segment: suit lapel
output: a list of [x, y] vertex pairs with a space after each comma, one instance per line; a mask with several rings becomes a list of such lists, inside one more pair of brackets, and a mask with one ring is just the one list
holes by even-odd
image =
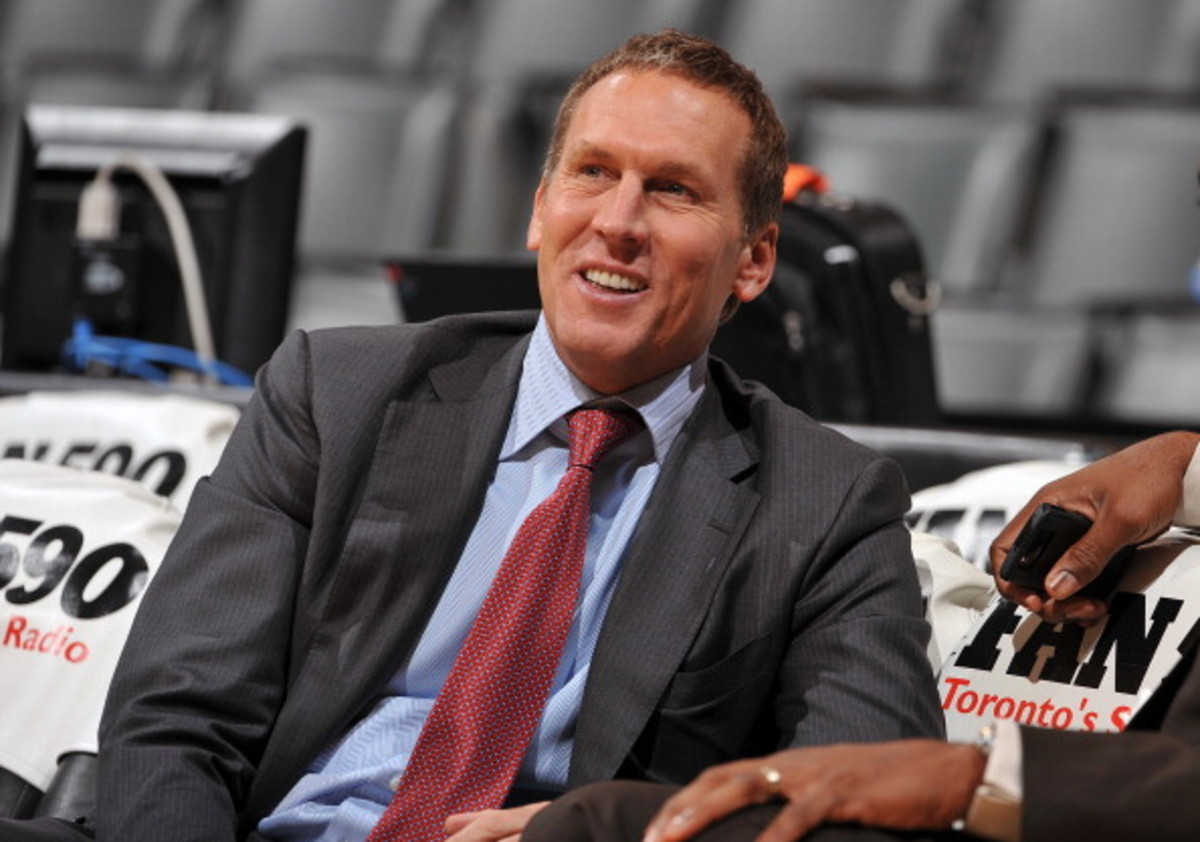
[[522, 340], [499, 361], [469, 358], [430, 372], [433, 398], [393, 401], [386, 409], [361, 495], [340, 557], [333, 563], [334, 575], [324, 612], [305, 661], [277, 723], [276, 732], [295, 736], [272, 744], [283, 790], [259, 794], [267, 809], [279, 800], [310, 761], [369, 707], [416, 644], [476, 520], [507, 425], [527, 341]]
[[625, 561], [592, 661], [577, 728], [569, 785], [613, 777], [637, 739], [702, 623], [725, 569], [758, 502], [758, 493], [739, 481], [756, 463], [756, 454], [748, 453], [746, 443], [724, 416], [717, 387], [711, 383], [696, 414], [685, 427], [667, 459]]

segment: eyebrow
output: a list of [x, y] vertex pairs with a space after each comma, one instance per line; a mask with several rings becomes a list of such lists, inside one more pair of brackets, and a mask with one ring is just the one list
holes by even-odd
[[[657, 166], [653, 174], [653, 178], [664, 179], [676, 179], [687, 182], [693, 182], [707, 186], [711, 180], [702, 170], [690, 162], [675, 160], [668, 160]], [[586, 140], [581, 140], [575, 150], [565, 157], [569, 160], [579, 158], [588, 158], [603, 162], [608, 162], [614, 159], [615, 155], [603, 147]]]

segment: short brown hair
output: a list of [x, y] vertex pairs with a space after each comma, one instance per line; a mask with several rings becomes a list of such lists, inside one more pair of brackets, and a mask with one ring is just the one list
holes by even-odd
[[745, 232], [752, 235], [778, 219], [782, 201], [783, 179], [787, 164], [786, 133], [773, 105], [753, 71], [734, 60], [725, 49], [703, 37], [668, 29], [655, 34], [636, 35], [620, 47], [594, 62], [574, 81], [560, 105], [544, 167], [543, 178], [548, 178], [558, 164], [568, 127], [581, 97], [600, 80], [618, 71], [657, 72], [676, 75], [699, 86], [725, 91], [749, 116], [751, 123], [749, 142], [739, 165], [739, 179]]

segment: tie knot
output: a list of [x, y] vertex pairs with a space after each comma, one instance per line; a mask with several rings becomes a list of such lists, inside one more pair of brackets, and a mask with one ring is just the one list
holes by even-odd
[[568, 417], [570, 433], [570, 448], [569, 465], [590, 468], [612, 448], [638, 430], [643, 425], [637, 413], [609, 409], [590, 408], [573, 411]]

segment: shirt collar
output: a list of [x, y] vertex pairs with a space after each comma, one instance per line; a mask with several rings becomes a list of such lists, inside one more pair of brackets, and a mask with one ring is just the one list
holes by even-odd
[[[525, 356], [513, 415], [500, 457], [507, 460], [547, 429], [565, 440], [566, 425], [561, 420], [566, 413], [582, 404], [602, 397], [572, 374], [557, 354], [543, 315], [538, 320]], [[652, 437], [656, 461], [662, 463], [673, 442], [702, 395], [706, 383], [705, 353], [688, 364], [614, 397], [638, 412]]]

